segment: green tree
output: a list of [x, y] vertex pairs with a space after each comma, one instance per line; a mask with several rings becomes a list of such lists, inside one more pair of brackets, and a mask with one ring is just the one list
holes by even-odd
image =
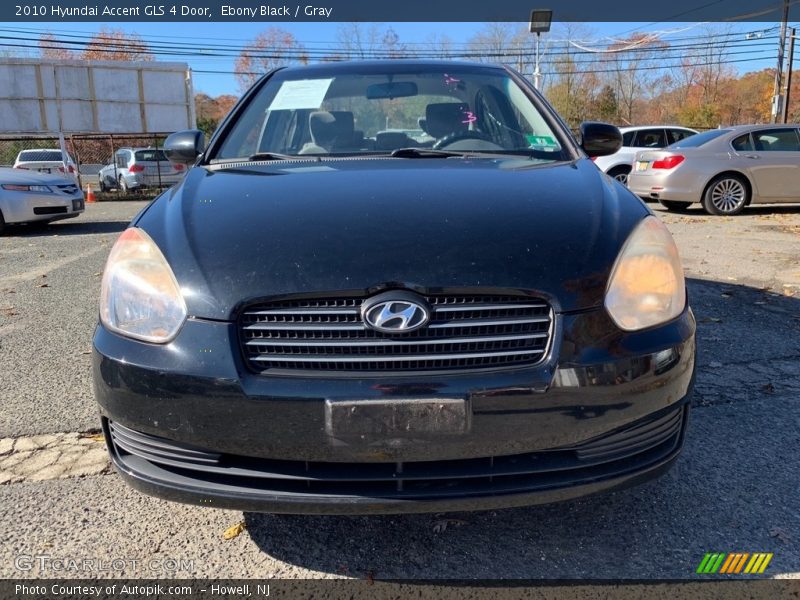
[[598, 119], [615, 123], [618, 119], [618, 100], [614, 88], [610, 85], [606, 84], [600, 92], [594, 103], [593, 112]]

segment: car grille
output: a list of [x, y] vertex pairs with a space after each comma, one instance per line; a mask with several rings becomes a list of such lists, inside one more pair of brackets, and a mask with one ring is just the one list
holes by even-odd
[[239, 320], [240, 334], [246, 360], [253, 370], [262, 373], [278, 370], [294, 372], [318, 371], [335, 372], [402, 372], [470, 370], [535, 364], [543, 359], [549, 346], [553, 317], [551, 307], [543, 300], [527, 296], [471, 295], [432, 295], [425, 298], [432, 310], [431, 321], [422, 329], [402, 334], [385, 334], [368, 328], [361, 318], [361, 305], [365, 298], [307, 299], [286, 300], [251, 306], [244, 310]]
[[73, 184], [66, 184], [64, 185], [57, 185], [56, 187], [64, 193], [68, 195], [75, 195], [78, 191], [78, 186]]
[[62, 207], [34, 207], [33, 211], [35, 215], [45, 215], [66, 213], [69, 208], [61, 206]]
[[318, 462], [262, 459], [221, 453], [194, 447], [138, 432], [111, 421], [105, 422], [112, 448], [122, 463], [135, 471], [152, 474], [169, 482], [175, 474], [203, 484], [205, 489], [213, 489], [217, 484], [255, 492], [341, 496], [365, 496], [374, 498], [431, 500], [463, 496], [527, 492], [582, 484], [631, 473], [668, 459], [680, 447], [681, 433], [687, 409], [681, 407], [575, 446], [522, 454], [454, 460], [371, 463]]

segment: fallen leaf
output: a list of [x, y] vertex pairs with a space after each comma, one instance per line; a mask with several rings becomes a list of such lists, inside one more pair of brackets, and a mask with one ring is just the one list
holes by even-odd
[[91, 350], [85, 350], [87, 351], [82, 351], [81, 353], [82, 355], [86, 355], [91, 354]]
[[90, 439], [91, 441], [98, 442], [105, 442], [105, 438], [103, 434], [101, 433], [99, 434], [95, 434], [90, 436], [86, 439]]
[[458, 519], [441, 519], [434, 522], [433, 533], [441, 533], [445, 531], [450, 526], [456, 526], [456, 527], [464, 525], [468, 522]]
[[36, 286], [39, 288], [49, 288], [49, 284], [45, 283], [44, 284], [40, 284]]
[[228, 528], [223, 534], [223, 539], [228, 540], [235, 538], [241, 534], [246, 528], [245, 523], [242, 521]]
[[765, 392], [766, 393], [774, 393], [775, 389], [774, 385], [771, 383], [767, 383], [761, 387], [761, 391]]
[[374, 580], [375, 576], [374, 571], [371, 570], [367, 572], [367, 579], [368, 585], [374, 585]]
[[777, 539], [783, 543], [788, 543], [792, 541], [792, 536], [787, 532], [783, 529], [778, 527], [772, 527], [769, 531], [769, 536]]

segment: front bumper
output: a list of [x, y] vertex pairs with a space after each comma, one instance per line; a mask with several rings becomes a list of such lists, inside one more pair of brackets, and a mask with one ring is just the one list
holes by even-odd
[[15, 224], [45, 221], [54, 221], [77, 217], [85, 211], [85, 203], [82, 193], [71, 195], [56, 192], [49, 194], [42, 194], [22, 192], [15, 192], [13, 197], [9, 195], [4, 201], [0, 201], [0, 206], [5, 222], [9, 224]]
[[[127, 340], [98, 327], [94, 342], [94, 381], [112, 461], [126, 480], [142, 491], [173, 500], [252, 511], [330, 514], [420, 512], [508, 507], [564, 500], [635, 484], [663, 473], [675, 461], [682, 444], [694, 374], [694, 320], [690, 311], [663, 327], [632, 334], [617, 331], [602, 309], [557, 317], [560, 334], [550, 358], [536, 367], [457, 375], [332, 378], [267, 377], [250, 374], [243, 366], [233, 323], [189, 321], [172, 344], [155, 346]], [[455, 434], [333, 437], [326, 428], [324, 405], [330, 399], [466, 398], [470, 414], [469, 430]]]

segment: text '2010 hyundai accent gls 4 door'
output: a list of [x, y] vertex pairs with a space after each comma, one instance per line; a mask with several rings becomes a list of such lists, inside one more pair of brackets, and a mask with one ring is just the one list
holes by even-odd
[[174, 133], [164, 146], [171, 161], [193, 165], [184, 180], [152, 202], [117, 240], [104, 273], [99, 323], [94, 340], [94, 382], [112, 462], [131, 485], [153, 495], [196, 504], [256, 511], [298, 513], [394, 513], [507, 507], [562, 500], [639, 483], [665, 472], [677, 458], [684, 436], [695, 361], [695, 328], [676, 247], [668, 231], [638, 198], [596, 168], [589, 158], [618, 150], [619, 130], [600, 123], [584, 123], [581, 146], [539, 94], [515, 72], [502, 67], [457, 63], [393, 61], [331, 64], [276, 70], [252, 86], [204, 149], [200, 131]]

